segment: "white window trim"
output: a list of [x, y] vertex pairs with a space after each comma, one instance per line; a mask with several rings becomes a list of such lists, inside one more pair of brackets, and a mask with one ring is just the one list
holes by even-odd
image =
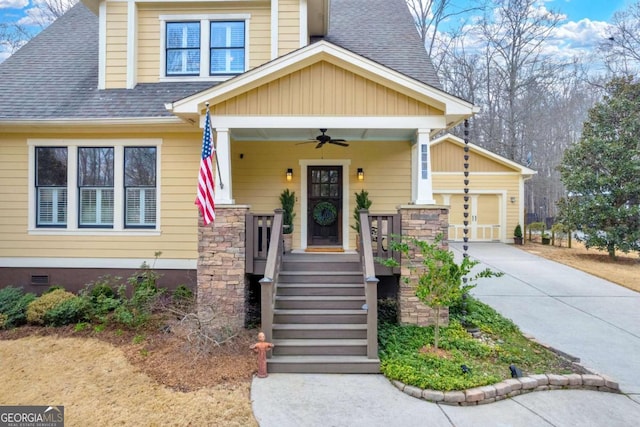
[[[210, 21], [245, 21], [245, 73], [249, 68], [249, 56], [250, 48], [249, 39], [251, 14], [204, 14], [184, 15], [159, 15], [160, 27], [160, 57], [159, 82], [207, 81], [225, 81], [237, 75], [238, 74], [209, 76], [210, 50], [209, 41], [210, 31]], [[200, 76], [166, 76], [166, 22], [196, 22], [200, 22]]]
[[[161, 227], [160, 209], [161, 203], [161, 153], [162, 139], [28, 139], [28, 201], [28, 234], [37, 235], [159, 235]], [[114, 221], [113, 228], [106, 229], [78, 228], [78, 214], [77, 157], [78, 147], [107, 147], [114, 147], [114, 212]], [[131, 229], [125, 228], [124, 219], [124, 146], [151, 146], [156, 147], [156, 223], [155, 228], [145, 229]], [[67, 228], [49, 228], [37, 227], [36, 222], [35, 157], [35, 147], [67, 147], [68, 151], [67, 180]]]

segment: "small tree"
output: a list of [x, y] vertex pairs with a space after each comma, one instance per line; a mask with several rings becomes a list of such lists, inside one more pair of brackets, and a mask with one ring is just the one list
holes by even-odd
[[612, 80], [607, 86], [607, 96], [590, 110], [588, 120], [584, 125], [582, 136], [579, 142], [565, 151], [560, 168], [562, 179], [569, 195], [560, 205], [559, 222], [571, 229], [577, 229], [582, 232], [579, 238], [584, 240], [586, 246], [607, 250], [613, 259], [617, 250], [625, 252], [640, 251], [640, 145], [638, 141], [640, 130], [640, 83], [629, 77]]
[[291, 234], [293, 231], [293, 221], [295, 217], [294, 209], [295, 201], [295, 192], [291, 192], [289, 189], [285, 189], [280, 196], [280, 200], [283, 211], [283, 234]]
[[[391, 243], [392, 250], [401, 252], [409, 262], [408, 269], [418, 274], [401, 278], [406, 284], [416, 284], [416, 296], [426, 305], [434, 309], [436, 317], [434, 328], [434, 347], [438, 349], [439, 339], [439, 319], [440, 309], [451, 305], [461, 299], [463, 295], [476, 286], [476, 281], [480, 278], [501, 276], [502, 275], [487, 268], [469, 277], [470, 272], [479, 262], [465, 256], [460, 263], [456, 262], [453, 252], [442, 247], [443, 235], [439, 234], [432, 243], [412, 237], [403, 236], [400, 240], [395, 236]], [[377, 259], [382, 264], [389, 267], [397, 267], [401, 265], [394, 259]], [[467, 280], [463, 280], [466, 276]]]
[[369, 199], [368, 192], [362, 189], [359, 193], [355, 193], [356, 200], [356, 204], [354, 210], [354, 216], [355, 224], [351, 226], [357, 233], [360, 233], [360, 210], [365, 209], [363, 210], [368, 210], [372, 204], [372, 201]]

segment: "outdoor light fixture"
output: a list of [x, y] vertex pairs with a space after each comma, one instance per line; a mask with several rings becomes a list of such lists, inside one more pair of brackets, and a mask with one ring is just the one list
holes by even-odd
[[363, 181], [364, 179], [364, 173], [363, 168], [358, 168], [357, 171], [357, 177], [358, 181]]
[[291, 168], [288, 168], [286, 172], [286, 179], [288, 182], [292, 181], [293, 171]]
[[516, 197], [514, 196], [513, 195], [510, 199], [510, 200], [512, 204], [516, 202]]

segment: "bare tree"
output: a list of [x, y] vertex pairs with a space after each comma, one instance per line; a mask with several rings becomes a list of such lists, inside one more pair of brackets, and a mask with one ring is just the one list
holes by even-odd
[[79, 1], [77, 0], [44, 0], [40, 2], [34, 2], [34, 6], [26, 11], [28, 17], [19, 21], [0, 23], [0, 53], [5, 52], [12, 54], [52, 22], [61, 16], [70, 8]]
[[438, 32], [438, 28], [443, 21], [474, 11], [480, 11], [484, 8], [479, 5], [474, 7], [462, 8], [458, 8], [452, 0], [407, 0], [407, 3], [416, 21], [416, 26], [430, 56], [432, 55]]
[[636, 1], [625, 9], [616, 12], [613, 16], [610, 29], [610, 35], [608, 39], [601, 42], [599, 46], [599, 52], [603, 55], [605, 63], [609, 71], [613, 74], [619, 74], [630, 75], [637, 74], [640, 69], [640, 1]]

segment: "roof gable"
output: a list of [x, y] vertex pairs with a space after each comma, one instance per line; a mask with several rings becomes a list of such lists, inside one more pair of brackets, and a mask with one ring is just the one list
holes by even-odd
[[167, 105], [168, 109], [177, 115], [187, 119], [195, 120], [204, 109], [206, 102], [215, 105], [296, 72], [319, 62], [325, 61], [367, 79], [383, 85], [395, 91], [428, 105], [445, 116], [448, 126], [471, 115], [478, 110], [471, 104], [389, 68], [326, 41], [320, 41], [286, 55], [207, 90]]
[[[473, 157], [469, 163], [471, 172], [515, 172], [525, 176], [531, 176], [537, 174], [537, 172], [474, 144], [469, 143], [468, 146]], [[455, 165], [450, 163], [451, 151], [457, 154], [456, 158], [461, 159], [465, 144], [464, 140], [451, 134], [447, 134], [436, 139], [431, 142], [432, 162], [433, 172], [460, 172], [460, 160], [455, 161]]]

